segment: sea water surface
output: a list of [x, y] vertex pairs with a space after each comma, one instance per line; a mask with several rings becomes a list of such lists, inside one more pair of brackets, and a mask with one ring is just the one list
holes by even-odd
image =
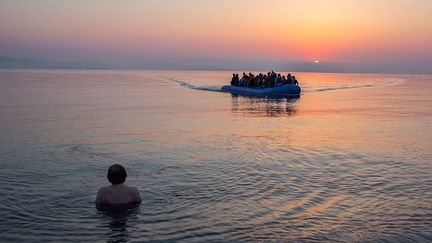
[[[141, 242], [145, 241], [228, 242], [242, 241], [327, 242], [431, 242], [432, 236], [432, 76], [404, 75], [295, 73], [303, 89], [303, 94], [297, 99], [240, 96], [216, 91], [231, 78], [230, 72], [87, 70], [1, 70], [0, 78], [0, 242]], [[93, 204], [98, 188], [107, 185], [106, 170], [113, 163], [123, 164], [128, 172], [127, 183], [138, 187], [143, 197], [143, 205], [131, 211], [115, 215], [97, 211]]]

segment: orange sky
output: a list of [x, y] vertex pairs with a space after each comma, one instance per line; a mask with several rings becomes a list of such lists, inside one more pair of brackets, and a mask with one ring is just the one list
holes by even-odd
[[[0, 55], [36, 58], [54, 60], [112, 62], [118, 61], [127, 62], [172, 59], [180, 60], [184, 59], [260, 59], [270, 62], [298, 62], [318, 60], [329, 62], [346, 63], [382, 62], [397, 65], [407, 65], [413, 62], [423, 63], [432, 61], [432, 13], [432, 0], [395, 0], [391, 1], [377, 0], [317, 0], [305, 1], [269, 0], [263, 1], [253, 0], [219, 1], [201, 0], [149, 0], [145, 1], [131, 0], [97, 0], [91, 1], [77, 0], [71, 1], [59, 0], [20, 1], [5, 0], [0, 3]], [[394, 60], [406, 58], [407, 63]]]

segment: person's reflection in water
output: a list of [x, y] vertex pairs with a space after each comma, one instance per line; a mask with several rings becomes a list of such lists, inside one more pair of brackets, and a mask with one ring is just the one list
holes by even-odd
[[294, 103], [297, 102], [298, 98], [290, 98], [292, 99], [287, 99], [285, 109], [287, 115], [290, 116], [295, 115], [297, 111], [295, 108], [295, 107]]
[[291, 116], [296, 114], [296, 111], [294, 103], [299, 99], [299, 96], [287, 97], [261, 97], [247, 96], [236, 94], [232, 94], [232, 112], [235, 113], [250, 116], [274, 117], [283, 116]]
[[107, 226], [109, 229], [109, 231], [106, 235], [107, 238], [106, 241], [111, 243], [118, 242], [126, 242], [130, 240], [132, 234], [128, 230], [129, 225], [128, 224], [128, 220], [134, 217], [138, 214], [139, 210], [138, 204], [133, 204], [127, 205], [123, 205], [123, 207], [118, 206], [118, 205], [114, 208], [104, 209], [106, 210], [101, 212], [108, 217], [109, 217], [109, 221]]
[[141, 197], [137, 188], [124, 185], [127, 175], [125, 168], [117, 163], [109, 167], [107, 175], [108, 180], [110, 181], [112, 185], [100, 188], [96, 197], [95, 203], [97, 210], [103, 213], [111, 219], [109, 224], [110, 232], [107, 241], [110, 242], [124, 242], [128, 241], [130, 237], [127, 228], [127, 220], [132, 216], [137, 214], [141, 201]]

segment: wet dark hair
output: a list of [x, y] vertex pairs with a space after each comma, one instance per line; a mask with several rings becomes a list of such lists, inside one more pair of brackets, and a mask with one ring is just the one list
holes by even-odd
[[109, 181], [110, 182], [114, 185], [124, 183], [127, 176], [127, 174], [125, 169], [122, 165], [116, 164], [114, 164], [110, 166], [108, 170], [107, 177]]

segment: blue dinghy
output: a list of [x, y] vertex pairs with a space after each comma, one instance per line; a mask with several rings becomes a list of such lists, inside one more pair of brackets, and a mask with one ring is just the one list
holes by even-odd
[[225, 92], [236, 93], [236, 94], [255, 95], [261, 96], [276, 95], [299, 95], [301, 91], [301, 88], [297, 85], [291, 84], [288, 84], [280, 86], [265, 88], [252, 88], [241, 86], [237, 86], [227, 85], [222, 87], [221, 90]]

